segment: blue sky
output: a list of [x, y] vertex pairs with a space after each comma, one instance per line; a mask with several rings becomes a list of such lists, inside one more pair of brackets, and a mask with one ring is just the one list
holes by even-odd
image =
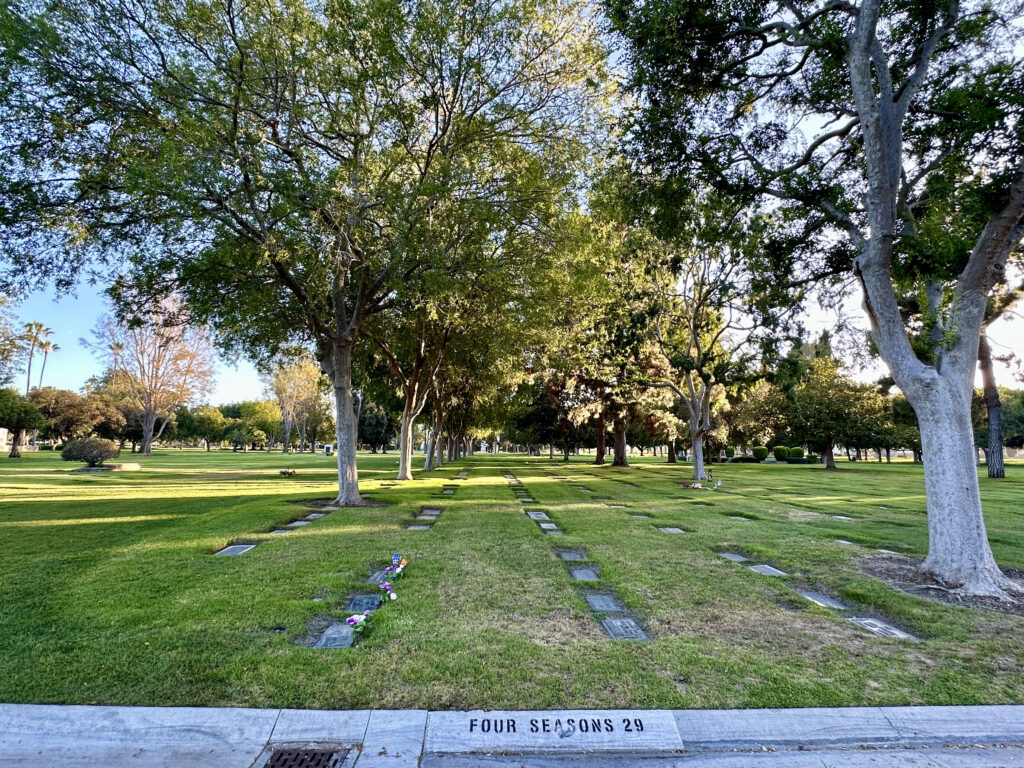
[[[81, 339], [92, 340], [92, 332], [103, 315], [110, 314], [110, 308], [98, 286], [80, 285], [75, 294], [55, 299], [51, 292], [33, 294], [21, 301], [15, 309], [22, 322], [38, 321], [52, 329], [51, 341], [60, 346], [60, 350], [51, 354], [46, 365], [44, 385], [79, 391], [87, 379], [101, 371], [101, 365], [92, 352], [80, 343]], [[215, 405], [246, 400], [262, 399], [263, 384], [253, 366], [246, 360], [228, 361], [221, 359], [218, 363], [215, 390], [208, 399]], [[33, 364], [32, 385], [38, 385], [41, 360], [38, 356]], [[24, 371], [13, 383], [20, 391], [24, 391], [26, 381]]]

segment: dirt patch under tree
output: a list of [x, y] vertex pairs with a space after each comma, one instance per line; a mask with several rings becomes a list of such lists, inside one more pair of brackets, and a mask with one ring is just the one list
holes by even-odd
[[[989, 597], [960, 595], [952, 589], [939, 583], [933, 578], [924, 574], [920, 570], [921, 560], [906, 557], [889, 555], [877, 555], [864, 558], [859, 562], [860, 569], [865, 573], [881, 580], [887, 584], [906, 593], [932, 601], [978, 610], [989, 610], [1024, 617], [1024, 599], [1017, 598], [1015, 602], [1004, 601]], [[1013, 569], [1002, 568], [1004, 575], [1024, 589], [1024, 572]]]

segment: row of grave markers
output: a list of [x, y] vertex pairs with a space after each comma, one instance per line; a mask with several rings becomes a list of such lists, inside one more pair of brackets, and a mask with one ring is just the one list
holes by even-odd
[[[637, 641], [645, 641], [650, 639], [647, 634], [634, 618], [628, 616], [613, 594], [585, 591], [583, 596], [590, 610], [598, 615], [599, 622], [606, 633], [612, 640]], [[568, 566], [569, 576], [577, 582], [587, 583], [600, 581], [600, 565], [586, 562], [588, 559], [584, 550], [574, 549], [554, 550], [560, 560], [580, 563]], [[550, 535], [564, 535], [564, 533], [544, 510], [525, 510], [527, 517], [537, 523], [540, 528]], [[521, 502], [533, 504], [534, 500], [513, 473], [503, 475], [513, 487], [514, 492]], [[578, 490], [591, 491], [579, 485]]]
[[[848, 620], [880, 636], [901, 639], [917, 639], [911, 635], [882, 620], [870, 617], [856, 617], [846, 616]], [[792, 588], [795, 592], [811, 602], [828, 609], [836, 611], [848, 611], [849, 607], [837, 600], [819, 592]], [[780, 577], [788, 576], [785, 572], [766, 564], [758, 563], [746, 566], [751, 570], [762, 575]], [[596, 580], [600, 577], [592, 569], [580, 568], [575, 569], [584, 576], [578, 576], [574, 569], [570, 568], [571, 575], [578, 580]], [[737, 553], [725, 552], [717, 554], [724, 558], [737, 563], [749, 563], [750, 559]], [[658, 527], [659, 532], [670, 534], [685, 533], [680, 527]], [[845, 522], [855, 522], [853, 517], [838, 514], [830, 516], [834, 519]], [[728, 515], [730, 519], [745, 522], [755, 522], [752, 518], [739, 515]], [[574, 485], [575, 490], [588, 493], [594, 492], [582, 485]], [[630, 514], [633, 519], [649, 519], [650, 515], [640, 514]], [[544, 512], [534, 513], [527, 512], [532, 519], [539, 520], [535, 515], [543, 515], [546, 520], [548, 516]], [[845, 545], [854, 545], [852, 541], [836, 538], [836, 542]], [[624, 509], [627, 505], [615, 504], [607, 504], [609, 508]], [[879, 552], [887, 554], [899, 554], [889, 549], [878, 549]], [[550, 474], [551, 478], [557, 480], [568, 479], [564, 476]], [[581, 553], [580, 557], [563, 557], [563, 559], [584, 559]], [[708, 504], [695, 503], [694, 506], [706, 507]], [[614, 599], [609, 596], [601, 596], [608, 597], [614, 604]]]
[[[901, 639], [916, 639], [911, 635], [879, 619], [868, 617], [859, 617], [845, 616], [848, 620], [880, 636]], [[719, 556], [733, 562], [744, 565], [752, 571], [763, 575], [781, 577], [789, 576], [785, 572], [766, 564], [759, 564], [747, 565], [751, 560], [745, 556], [735, 552], [718, 552]], [[849, 606], [820, 592], [808, 590], [802, 590], [787, 584], [795, 592], [811, 602], [828, 609], [836, 611], [850, 611]]]
[[[322, 512], [312, 512], [301, 518], [295, 520], [279, 528], [274, 529], [270, 533], [279, 535], [289, 533], [294, 530], [309, 524], [319, 519], [324, 517], [331, 511], [336, 511], [338, 507], [329, 506], [321, 508]], [[231, 544], [214, 553], [219, 556], [227, 556], [240, 555], [253, 549], [259, 544], [257, 543], [245, 543], [243, 544]]]
[[[355, 639], [354, 629], [346, 623], [337, 622], [327, 628], [313, 646], [314, 649], [344, 649], [352, 646]], [[351, 595], [345, 610], [353, 614], [376, 611], [382, 604], [382, 597], [380, 593], [362, 594]], [[432, 524], [438, 520], [444, 510], [439, 507], [423, 507], [415, 518], [417, 522], [406, 526], [407, 530], [429, 531]], [[385, 569], [380, 569], [371, 574], [365, 583], [379, 585], [386, 579]], [[458, 486], [445, 484], [440, 495], [453, 495]], [[469, 471], [463, 470], [454, 479], [465, 480]]]
[[[355, 632], [352, 626], [344, 622], [339, 621], [333, 623], [324, 630], [311, 648], [321, 650], [334, 650], [351, 648], [355, 641]], [[374, 612], [382, 605], [382, 595], [377, 592], [372, 594], [357, 593], [350, 596], [345, 607], [346, 612], [353, 614], [360, 614], [367, 611]], [[384, 581], [384, 570], [380, 569], [372, 574], [364, 583], [379, 585]], [[318, 598], [313, 599], [320, 603]]]

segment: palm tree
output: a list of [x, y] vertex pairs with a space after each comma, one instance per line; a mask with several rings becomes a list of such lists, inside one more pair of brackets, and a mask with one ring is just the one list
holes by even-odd
[[44, 357], [40, 373], [38, 385], [41, 389], [48, 355], [52, 352], [59, 351], [60, 347], [47, 339], [40, 345], [40, 349], [44, 352]]
[[31, 371], [34, 354], [37, 347], [41, 347], [42, 343], [46, 341], [52, 333], [51, 329], [47, 328], [41, 323], [37, 321], [25, 324], [25, 330], [23, 338], [30, 346], [28, 361], [26, 389], [26, 396], [31, 388]]

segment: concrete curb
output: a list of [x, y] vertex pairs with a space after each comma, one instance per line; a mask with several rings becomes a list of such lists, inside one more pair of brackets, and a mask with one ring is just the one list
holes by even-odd
[[[543, 712], [429, 713], [424, 710], [366, 710], [340, 711], [221, 708], [116, 707], [0, 704], [0, 767], [39, 768], [65, 763], [84, 768], [152, 767], [249, 768], [274, 744], [333, 743], [354, 748], [344, 768], [464, 767], [502, 763], [535, 766], [643, 766], [704, 765], [722, 768], [745, 765], [842, 766], [1024, 766], [1024, 706], [910, 707], [732, 710], [615, 710]], [[476, 736], [464, 739], [459, 736], [481, 714], [496, 719], [520, 718], [523, 724], [546, 718], [567, 724], [569, 718], [642, 718], [657, 727], [646, 734], [647, 741], [633, 741], [625, 734], [593, 740], [590, 744], [551, 743], [552, 736], [528, 736], [529, 728], [521, 724], [517, 738], [494, 737], [485, 750]]]

